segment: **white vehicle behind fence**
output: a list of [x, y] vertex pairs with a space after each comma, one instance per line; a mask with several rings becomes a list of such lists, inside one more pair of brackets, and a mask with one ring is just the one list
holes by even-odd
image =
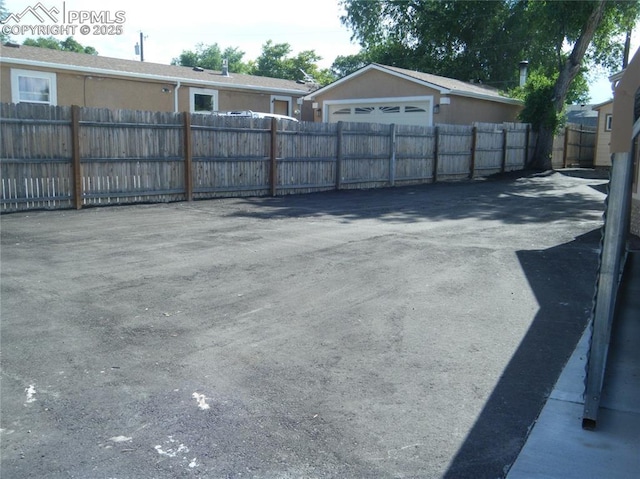
[[278, 120], [297, 122], [299, 121], [295, 118], [290, 116], [270, 113], [256, 112], [249, 110], [244, 110], [242, 111], [213, 112], [212, 114], [218, 116], [234, 117], [245, 118], [274, 118]]

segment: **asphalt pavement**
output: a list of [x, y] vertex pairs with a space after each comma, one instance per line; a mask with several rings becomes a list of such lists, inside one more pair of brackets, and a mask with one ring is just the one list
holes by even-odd
[[468, 182], [269, 198], [250, 198], [8, 214], [0, 217], [1, 237], [1, 458], [0, 475], [4, 478], [377, 478], [500, 478], [508, 472], [587, 324], [592, 301], [606, 181], [591, 171], [515, 174]]

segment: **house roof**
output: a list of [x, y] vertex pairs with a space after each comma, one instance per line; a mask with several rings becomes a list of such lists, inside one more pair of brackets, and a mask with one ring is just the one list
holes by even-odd
[[0, 62], [29, 67], [42, 67], [54, 69], [134, 78], [170, 82], [175, 82], [179, 81], [200, 86], [225, 87], [237, 89], [266, 91], [300, 95], [308, 94], [312, 90], [312, 86], [308, 84], [300, 84], [294, 81], [274, 78], [248, 75], [230, 72], [229, 76], [225, 76], [219, 71], [208, 70], [196, 71], [190, 67], [168, 65], [115, 58], [20, 45], [16, 46], [1, 45], [0, 50]]
[[332, 89], [344, 82], [349, 81], [358, 76], [372, 70], [376, 70], [400, 77], [405, 79], [439, 91], [443, 95], [455, 95], [476, 98], [504, 103], [519, 104], [523, 103], [519, 100], [514, 99], [502, 95], [497, 89], [480, 84], [470, 83], [454, 79], [426, 73], [390, 66], [374, 63], [372, 63], [351, 74], [344, 77], [308, 95], [305, 99], [312, 99]]
[[592, 106], [592, 109], [598, 111], [604, 107], [604, 106], [609, 105], [613, 103], [613, 99], [609, 99], [611, 100], [608, 100]]
[[587, 126], [597, 126], [599, 113], [595, 109], [594, 105], [569, 105], [565, 108], [568, 123], [581, 124]]

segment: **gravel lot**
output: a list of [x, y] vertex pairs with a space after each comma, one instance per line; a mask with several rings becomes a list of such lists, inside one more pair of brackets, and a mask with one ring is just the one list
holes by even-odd
[[545, 174], [513, 174], [484, 181], [271, 198], [250, 198], [2, 215], [1, 219], [1, 345], [2, 349], [1, 476], [5, 478], [442, 478], [502, 478], [516, 457], [549, 392], [586, 325], [592, 301], [606, 181], [589, 171], [565, 171]]

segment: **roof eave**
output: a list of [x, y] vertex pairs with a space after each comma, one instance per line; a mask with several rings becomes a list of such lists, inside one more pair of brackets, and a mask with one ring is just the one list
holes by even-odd
[[371, 70], [376, 70], [405, 79], [406, 80], [437, 90], [441, 94], [445, 95], [449, 93], [449, 90], [438, 85], [421, 80], [415, 78], [387, 68], [382, 65], [372, 63], [336, 81], [305, 96], [303, 100], [310, 101], [341, 84], [367, 72]]
[[522, 101], [516, 99], [505, 97], [465, 91], [464, 90], [448, 89], [439, 85], [387, 68], [383, 65], [372, 63], [346, 76], [335, 82], [305, 96], [303, 100], [311, 101], [317, 96], [325, 93], [336, 86], [366, 72], [374, 69], [380, 71], [387, 73], [438, 91], [442, 95], [455, 95], [497, 102], [515, 105], [523, 105]]
[[452, 95], [462, 96], [472, 98], [503, 103], [521, 106], [524, 104], [523, 101], [517, 99], [506, 97], [500, 96], [490, 95], [479, 93], [460, 90], [451, 90], [450, 93]]
[[0, 57], [0, 63], [46, 68], [58, 70], [123, 77], [156, 81], [161, 82], [178, 82], [191, 84], [201, 86], [230, 88], [236, 89], [276, 93], [283, 93], [301, 96], [305, 95], [304, 91], [292, 89], [268, 87], [264, 87], [241, 84], [233, 84], [208, 80], [198, 80], [187, 77], [171, 76], [129, 72], [117, 70], [56, 63], [34, 60], [23, 59], [8, 57]]

